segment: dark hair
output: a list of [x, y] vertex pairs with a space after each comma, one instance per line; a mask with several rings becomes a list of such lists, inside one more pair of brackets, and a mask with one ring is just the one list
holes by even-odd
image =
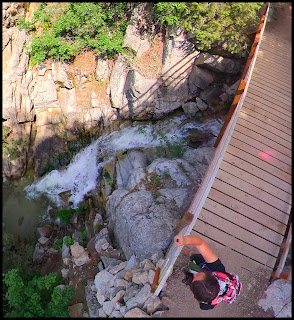
[[205, 272], [206, 276], [205, 279], [201, 280], [196, 280], [189, 284], [190, 288], [194, 295], [195, 299], [196, 299], [200, 302], [209, 303], [217, 297], [220, 290], [220, 288], [219, 284], [217, 280], [214, 276], [210, 274]]

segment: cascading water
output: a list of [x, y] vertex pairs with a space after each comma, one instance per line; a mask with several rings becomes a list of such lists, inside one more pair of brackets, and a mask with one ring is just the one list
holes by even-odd
[[[148, 148], [162, 145], [161, 137], [156, 133], [161, 132], [171, 142], [175, 143], [184, 142], [184, 139], [187, 135], [188, 129], [195, 128], [206, 131], [208, 130], [217, 135], [223, 123], [216, 120], [211, 120], [201, 125], [195, 121], [188, 121], [185, 115], [172, 118], [169, 121], [165, 120], [161, 122], [159, 121], [155, 124], [131, 126], [101, 137], [74, 157], [72, 162], [63, 170], [54, 170], [49, 173], [39, 180], [25, 188], [28, 199], [35, 199], [43, 194], [59, 207], [61, 206], [62, 202], [59, 194], [69, 190], [72, 192], [68, 202], [72, 202], [72, 207], [75, 208], [82, 202], [86, 194], [97, 187], [97, 182], [99, 178], [99, 174], [106, 162], [111, 161], [117, 152], [121, 150], [126, 150], [134, 148]], [[109, 154], [107, 160], [99, 163], [98, 160], [105, 153]]]

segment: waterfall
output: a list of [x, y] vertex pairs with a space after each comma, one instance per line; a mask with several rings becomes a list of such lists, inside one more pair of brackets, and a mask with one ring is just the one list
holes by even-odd
[[[187, 121], [186, 115], [174, 117], [169, 120], [158, 121], [156, 124], [152, 124], [131, 126], [111, 133], [99, 138], [79, 153], [78, 153], [67, 167], [61, 170], [53, 170], [35, 182], [25, 188], [27, 198], [32, 199], [36, 199], [43, 194], [60, 208], [62, 201], [59, 195], [62, 192], [70, 190], [71, 194], [69, 201], [73, 203], [72, 207], [76, 208], [83, 200], [86, 194], [97, 187], [97, 183], [100, 174], [106, 162], [111, 161], [117, 152], [123, 150], [128, 150], [134, 148], [145, 148], [154, 147], [162, 145], [161, 136], [155, 133], [161, 132], [169, 141], [174, 143], [183, 142], [189, 128], [195, 128], [207, 131], [207, 127], [212, 132], [219, 132], [222, 124], [216, 120], [210, 120], [203, 125], [191, 120]], [[100, 158], [104, 158], [104, 162], [97, 162]], [[107, 154], [108, 158], [100, 157]]]

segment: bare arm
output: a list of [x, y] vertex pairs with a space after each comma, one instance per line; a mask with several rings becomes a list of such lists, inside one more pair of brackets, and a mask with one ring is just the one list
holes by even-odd
[[182, 235], [178, 235], [174, 237], [175, 244], [178, 246], [189, 245], [194, 245], [198, 250], [201, 255], [202, 255], [206, 262], [211, 263], [217, 260], [219, 258], [212, 251], [203, 239], [202, 240], [199, 236], [193, 235], [184, 236]]

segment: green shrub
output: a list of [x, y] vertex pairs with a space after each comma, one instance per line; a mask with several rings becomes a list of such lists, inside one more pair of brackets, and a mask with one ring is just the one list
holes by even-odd
[[58, 212], [56, 216], [57, 218], [59, 217], [61, 221], [65, 223], [69, 223], [76, 210], [71, 208], [66, 208], [68, 209], [63, 209], [59, 211]]
[[56, 239], [53, 244], [52, 247], [56, 250], [60, 250], [62, 248], [63, 240], [61, 237], [60, 239]]
[[74, 290], [66, 286], [64, 290], [56, 287], [62, 283], [62, 277], [57, 275], [56, 273], [51, 273], [45, 276], [36, 275], [34, 276], [29, 276], [25, 273], [21, 273], [18, 269], [13, 269], [3, 275], [3, 283], [7, 286], [7, 290], [5, 294], [5, 298], [8, 299], [9, 308], [10, 310], [4, 315], [9, 318], [35, 317], [39, 318], [48, 317], [69, 317], [68, 305], [74, 296]]
[[43, 62], [46, 58], [51, 58], [55, 61], [71, 61], [77, 53], [89, 49], [93, 49], [100, 55], [111, 57], [116, 53], [124, 51], [122, 47], [124, 34], [128, 25], [130, 15], [134, 6], [132, 3], [110, 3], [88, 2], [71, 2], [73, 3], [53, 4], [47, 7], [47, 3], [41, 3], [34, 15], [32, 22], [28, 23], [22, 19], [18, 19], [18, 25], [20, 29], [25, 29], [34, 35], [37, 23], [43, 28], [40, 36], [33, 38], [30, 50], [30, 61], [31, 65]]
[[64, 239], [63, 243], [68, 247], [69, 247], [74, 244], [74, 242], [71, 236], [66, 236]]
[[159, 2], [155, 4], [157, 20], [168, 25], [178, 25], [194, 35], [196, 48], [201, 51], [206, 51], [215, 46], [221, 46], [228, 52], [238, 54], [244, 57], [248, 52], [248, 47], [249, 41], [247, 34], [255, 32], [259, 23], [258, 13], [263, 4], [263, 2], [189, 2]]

